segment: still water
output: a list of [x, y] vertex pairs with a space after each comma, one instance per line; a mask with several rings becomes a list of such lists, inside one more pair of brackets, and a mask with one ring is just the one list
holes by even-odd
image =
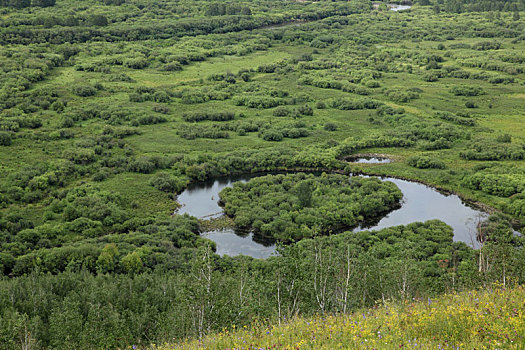
[[[377, 222], [358, 227], [353, 231], [370, 230], [378, 230], [383, 228], [436, 219], [441, 220], [453, 228], [455, 241], [462, 241], [476, 248], [476, 229], [478, 222], [488, 216], [485, 212], [472, 208], [455, 195], [449, 195], [441, 193], [431, 187], [415, 182], [386, 177], [380, 179], [395, 183], [403, 193], [402, 207], [391, 212]], [[188, 214], [202, 219], [221, 216], [222, 210], [218, 203], [219, 193], [223, 188], [232, 186], [236, 181], [246, 181], [255, 176], [246, 175], [219, 179], [201, 183], [194, 183], [178, 196], [178, 200], [182, 207], [178, 210], [179, 214]], [[233, 256], [243, 254], [258, 258], [266, 258], [275, 252], [275, 244], [255, 236], [251, 233], [245, 234], [238, 234], [232, 228], [218, 231], [206, 232], [202, 234], [215, 242], [217, 247], [217, 253]]]

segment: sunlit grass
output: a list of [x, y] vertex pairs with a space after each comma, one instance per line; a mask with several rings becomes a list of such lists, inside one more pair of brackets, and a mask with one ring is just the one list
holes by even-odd
[[329, 315], [310, 318], [298, 318], [279, 325], [268, 326], [257, 324], [250, 327], [236, 328], [207, 336], [201, 340], [190, 340], [177, 344], [153, 347], [157, 350], [192, 349], [392, 349], [406, 348], [423, 349], [522, 349], [525, 345], [525, 290], [522, 286], [511, 289], [498, 288], [485, 291], [475, 291], [446, 295], [435, 300], [412, 300], [402, 303], [387, 302], [375, 308], [347, 315]]

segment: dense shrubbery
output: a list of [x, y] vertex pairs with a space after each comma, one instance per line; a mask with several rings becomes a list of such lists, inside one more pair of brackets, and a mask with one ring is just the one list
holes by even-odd
[[344, 227], [352, 227], [365, 220], [374, 218], [392, 209], [403, 196], [394, 184], [382, 182], [377, 179], [350, 178], [340, 175], [325, 175], [319, 176], [300, 174], [286, 175], [270, 175], [253, 179], [247, 183], [237, 183], [231, 188], [224, 189], [220, 194], [226, 214], [234, 217], [235, 225], [241, 228], [253, 228], [266, 236], [270, 236], [283, 241], [293, 241], [323, 233], [329, 233]]
[[[523, 23], [506, 13], [429, 15], [429, 9], [414, 7], [411, 14], [372, 10], [369, 2], [251, 2], [247, 4], [161, 1], [78, 0], [73, 8], [62, 3], [52, 9], [38, 8], [53, 0], [15, 0], [0, 10], [0, 205], [0, 309], [0, 348], [123, 348], [203, 333], [256, 319], [285, 320], [300, 312], [335, 312], [370, 305], [383, 298], [404, 299], [483, 285], [493, 281], [523, 281], [523, 246], [504, 223], [480, 225], [481, 232], [497, 231], [482, 250], [474, 251], [452, 241], [451, 229], [437, 222], [390, 229], [379, 232], [335, 235], [284, 247], [281, 256], [262, 261], [214, 256], [209, 249], [197, 249], [206, 242], [198, 237], [199, 223], [195, 218], [170, 214], [176, 206], [173, 195], [190, 183], [233, 174], [275, 171], [359, 171], [411, 177], [464, 193], [525, 221], [523, 171], [511, 161], [525, 158], [518, 129], [512, 124], [524, 105], [520, 89], [524, 71]], [[264, 205], [247, 208], [249, 202], [230, 201], [256, 218], [250, 226], [280, 233], [285, 241], [363, 221], [365, 215], [385, 208], [383, 198], [396, 196], [375, 181], [332, 186], [306, 177], [285, 191], [274, 194]], [[413, 162], [418, 168], [446, 162], [448, 171], [418, 171], [400, 161], [385, 165], [349, 164], [338, 159], [367, 148], [413, 147], [409, 150], [369, 150], [394, 153], [401, 160], [419, 150], [444, 150], [423, 154]], [[462, 3], [446, 0], [437, 10], [521, 8], [521, 3]], [[504, 160], [479, 164], [458, 160], [459, 155], [466, 159]], [[475, 117], [459, 112], [467, 107], [479, 107]], [[456, 98], [485, 93], [473, 87], [484, 85], [487, 96]], [[357, 298], [343, 298], [343, 287]], [[397, 103], [406, 103], [403, 109], [391, 107]], [[287, 181], [270, 185], [283, 188]]]
[[216, 139], [220, 139], [229, 138], [230, 134], [226, 131], [219, 127], [215, 125], [207, 126], [199, 126], [183, 127], [179, 129], [178, 134], [183, 138], [191, 140], [194, 139], [201, 138]]
[[161, 191], [169, 193], [176, 193], [181, 191], [186, 185], [186, 181], [179, 178], [173, 176], [168, 173], [161, 172], [156, 174], [150, 179], [150, 185]]
[[10, 146], [12, 142], [12, 139], [10, 134], [6, 132], [0, 132], [0, 146]]
[[[303, 241], [299, 244], [285, 248], [279, 256], [261, 262], [243, 257], [233, 258], [212, 256], [206, 247], [196, 250], [181, 249], [179, 254], [171, 256], [172, 268], [161, 273], [137, 272], [147, 270], [152, 247], [123, 250], [110, 243], [98, 249], [95, 265], [110, 271], [129, 270], [129, 275], [101, 274], [93, 275], [71, 262], [67, 272], [55, 275], [33, 274], [15, 279], [5, 279], [0, 282], [2, 319], [6, 332], [1, 333], [0, 340], [4, 345], [18, 344], [20, 334], [27, 334], [42, 347], [69, 348], [114, 346], [123, 348], [142, 343], [159, 343], [220, 330], [233, 324], [240, 326], [251, 323], [253, 319], [288, 320], [299, 311], [306, 315], [315, 313], [350, 312], [361, 307], [372, 306], [383, 297], [392, 300], [411, 300], [415, 297], [431, 297], [450, 290], [470, 288], [495, 280], [504, 264], [496, 258], [501, 246], [496, 244], [485, 250], [491, 263], [491, 270], [478, 274], [477, 255], [463, 244], [452, 242], [453, 229], [438, 221], [430, 221], [371, 232], [347, 233]], [[131, 240], [140, 240], [146, 232], [168, 232], [184, 222], [179, 218], [167, 226], [155, 224], [144, 226]], [[523, 264], [521, 248], [507, 258], [518, 264], [507, 270], [507, 276], [521, 280], [519, 269]], [[345, 295], [359, 295], [359, 298], [344, 298]]]
[[404, 138], [383, 136], [381, 137], [375, 137], [371, 138], [361, 139], [350, 138], [345, 140], [342, 144], [337, 147], [337, 157], [343, 157], [349, 155], [359, 150], [368, 148], [391, 147], [410, 147], [414, 145], [414, 143], [411, 139]]
[[504, 197], [509, 197], [515, 194], [520, 193], [525, 191], [525, 175], [521, 174], [503, 174], [481, 173], [476, 173], [466, 178], [464, 182], [469, 188], [482, 191], [489, 194]]
[[290, 104], [291, 101], [283, 98], [272, 97], [254, 96], [237, 96], [233, 98], [233, 103], [238, 106], [245, 106], [250, 108], [265, 109], [273, 108], [281, 105], [285, 105]]
[[408, 89], [404, 90], [398, 89], [393, 89], [395, 90], [390, 90], [385, 93], [390, 100], [397, 102], [405, 103], [418, 98], [420, 97], [420, 92], [422, 91], [418, 91], [414, 89]]
[[375, 100], [370, 99], [366, 99], [352, 100], [344, 98], [338, 98], [336, 99], [331, 99], [328, 103], [331, 108], [342, 110], [348, 110], [371, 109], [376, 109], [384, 104], [383, 103]]
[[472, 160], [489, 160], [493, 161], [500, 160], [520, 160], [525, 159], [525, 150], [517, 145], [508, 145], [494, 144], [486, 141], [486, 142], [474, 144], [473, 148], [460, 152], [460, 156], [465, 159]]
[[456, 115], [452, 113], [448, 112], [438, 112], [435, 116], [443, 120], [448, 121], [455, 124], [467, 126], [472, 126], [476, 125], [476, 122], [469, 116], [465, 117]]
[[430, 168], [439, 169], [443, 169], [445, 168], [445, 164], [441, 161], [434, 159], [429, 156], [415, 156], [408, 159], [407, 162], [410, 166], [421, 169], [426, 169]]
[[184, 121], [191, 122], [198, 122], [207, 120], [210, 121], [227, 121], [235, 119], [235, 114], [231, 112], [194, 112], [190, 114], [186, 113], [182, 117]]

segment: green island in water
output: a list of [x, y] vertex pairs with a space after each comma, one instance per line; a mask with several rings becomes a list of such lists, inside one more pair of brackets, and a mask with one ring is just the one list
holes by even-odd
[[0, 0], [0, 350], [141, 349], [522, 349], [525, 345], [525, 133], [525, 5], [522, 0], [422, 0], [385, 2], [362, 0], [226, 0]]

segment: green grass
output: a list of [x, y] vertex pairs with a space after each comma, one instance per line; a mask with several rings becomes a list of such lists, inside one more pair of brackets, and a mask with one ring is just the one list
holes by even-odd
[[379, 303], [377, 308], [359, 311], [351, 314], [321, 315], [311, 318], [298, 317], [280, 324], [267, 325], [259, 323], [238, 329], [233, 326], [230, 330], [208, 335], [200, 340], [190, 340], [180, 343], [152, 346], [157, 350], [196, 349], [331, 349], [397, 349], [401, 348], [432, 349], [522, 349], [525, 345], [525, 308], [523, 302], [525, 291], [522, 286], [509, 289], [496, 288], [483, 291], [473, 291], [447, 295], [434, 299], [414, 301], [396, 302], [387, 301]]

